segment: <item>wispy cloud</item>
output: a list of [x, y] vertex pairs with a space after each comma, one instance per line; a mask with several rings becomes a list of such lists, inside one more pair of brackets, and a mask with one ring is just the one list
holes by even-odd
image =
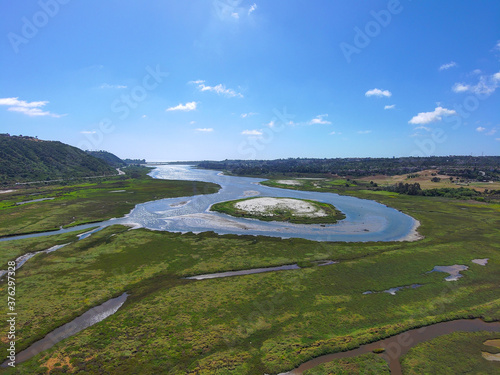
[[246, 118], [254, 115], [256, 115], [259, 113], [250, 112], [248, 113], [243, 113], [239, 116], [242, 118]]
[[485, 128], [480, 126], [476, 128], [476, 131], [481, 132], [485, 131], [487, 129]]
[[328, 134], [330, 135], [340, 135], [343, 133], [339, 132], [333, 131]]
[[94, 134], [97, 132], [95, 131], [82, 131], [79, 133], [84, 134]]
[[453, 67], [456, 67], [457, 65], [457, 63], [453, 61], [452, 62], [441, 65], [439, 68], [440, 71], [447, 70]]
[[456, 83], [451, 89], [456, 93], [471, 92], [477, 95], [484, 95], [488, 96], [494, 93], [499, 86], [500, 88], [500, 72], [490, 75], [480, 75], [479, 80], [476, 84], [472, 84]]
[[359, 134], [368, 134], [372, 133], [372, 130], [361, 130], [356, 132]]
[[197, 130], [195, 131], [202, 132], [212, 132], [215, 130], [212, 128], [198, 128], [194, 130]]
[[128, 87], [125, 85], [111, 85], [113, 84], [104, 83], [98, 88], [103, 89], [125, 89]]
[[191, 81], [188, 83], [192, 84], [196, 84], [198, 89], [202, 92], [207, 91], [212, 92], [229, 97], [238, 97], [243, 98], [242, 94], [232, 89], [228, 88], [226, 88], [226, 86], [222, 84], [218, 84], [214, 86], [210, 86], [206, 85], [204, 80], [198, 80], [196, 81]]
[[331, 122], [324, 119], [326, 117], [328, 117], [328, 114], [322, 114], [324, 115], [319, 115], [314, 118], [308, 122], [309, 125], [324, 124], [331, 124]]
[[180, 103], [180, 104], [174, 107], [169, 107], [171, 108], [166, 109], [166, 111], [189, 111], [196, 110], [197, 104], [197, 103], [193, 101], [194, 102], [189, 102], [185, 104]]
[[418, 125], [423, 124], [427, 124], [433, 122], [440, 121], [444, 115], [445, 116], [456, 114], [456, 110], [451, 110], [438, 106], [434, 111], [430, 112], [422, 112], [412, 118], [408, 123]]
[[396, 105], [394, 104], [392, 105], [386, 105], [384, 106], [384, 110], [386, 110], [395, 109]]
[[55, 114], [48, 111], [44, 111], [41, 109], [49, 103], [48, 101], [39, 101], [29, 102], [21, 100], [17, 97], [12, 97], [10, 98], [0, 98], [0, 105], [8, 106], [7, 110], [13, 112], [18, 112], [32, 117], [39, 116], [48, 116], [58, 118], [66, 115]]
[[490, 131], [486, 133], [486, 135], [491, 136], [497, 133], [497, 129], [494, 129], [490, 130]]
[[369, 97], [373, 96], [378, 97], [391, 97], [392, 95], [392, 93], [388, 90], [383, 90], [376, 88], [374, 89], [368, 90], [365, 94], [365, 96]]
[[239, 14], [235, 12], [233, 12], [232, 14], [231, 12], [231, 17], [236, 18], [234, 19], [239, 19]]
[[459, 93], [468, 91], [470, 88], [470, 86], [462, 83], [454, 83], [456, 84], [452, 87], [452, 91], [456, 92], [454, 93]]
[[275, 122], [276, 121], [272, 120], [270, 122], [265, 125], [269, 127], [272, 128], [275, 126]]
[[241, 132], [242, 135], [253, 136], [260, 136], [264, 133], [262, 131], [258, 130], [245, 130]]
[[432, 131], [432, 129], [423, 125], [422, 125], [415, 127], [414, 130], [424, 130], [428, 132]]
[[248, 11], [248, 13], [249, 15], [254, 12], [257, 8], [257, 4], [255, 3], [252, 5], [251, 5]]

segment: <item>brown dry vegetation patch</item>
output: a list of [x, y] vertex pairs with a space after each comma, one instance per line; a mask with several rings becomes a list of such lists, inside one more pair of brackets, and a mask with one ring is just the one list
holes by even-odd
[[[464, 187], [473, 189], [482, 192], [486, 189], [490, 190], [495, 189], [500, 189], [500, 183], [496, 182], [492, 183], [486, 182], [454, 183], [450, 182], [450, 177], [456, 180], [458, 176], [452, 176], [438, 174], [438, 169], [429, 169], [414, 173], [419, 175], [418, 177], [408, 178], [408, 176], [413, 174], [406, 174], [390, 176], [386, 175], [376, 175], [357, 178], [357, 180], [367, 182], [372, 181], [380, 185], [384, 185], [384, 186], [396, 184], [400, 182], [407, 183], [419, 183], [422, 189], [443, 188], [457, 188]], [[439, 178], [442, 180], [438, 182], [430, 181], [435, 177]]]
[[47, 362], [40, 367], [45, 367], [49, 370], [47, 370], [47, 374], [50, 374], [54, 369], [58, 368], [62, 368], [63, 366], [67, 366], [68, 368], [67, 372], [73, 372], [74, 368], [72, 364], [71, 365], [69, 356], [63, 357], [59, 354], [55, 357], [53, 357], [47, 360]]

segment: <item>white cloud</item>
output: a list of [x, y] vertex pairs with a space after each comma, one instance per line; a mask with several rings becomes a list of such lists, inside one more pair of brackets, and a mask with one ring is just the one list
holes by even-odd
[[214, 92], [220, 95], [224, 95], [230, 97], [238, 97], [243, 98], [243, 95], [230, 88], [226, 88], [224, 84], [219, 84], [215, 86], [209, 86], [205, 85], [205, 81], [203, 80], [200, 80], [196, 81], [191, 81], [188, 83], [195, 84], [196, 84], [198, 88], [201, 92], [207, 91]]
[[388, 90], [383, 90], [376, 88], [374, 89], [368, 90], [365, 94], [365, 96], [369, 97], [373, 96], [380, 97], [391, 97], [392, 95], [392, 93]]
[[125, 89], [128, 87], [125, 85], [112, 85], [107, 83], [103, 83], [99, 88], [102, 89]]
[[144, 114], [145, 115], [140, 116], [143, 118], [147, 118], [148, 116]]
[[262, 131], [258, 130], [245, 130], [240, 133], [243, 135], [256, 136], [260, 136], [264, 133]]
[[480, 126], [476, 128], [476, 131], [480, 132], [484, 132], [482, 131], [486, 130], [486, 128]]
[[369, 130], [364, 130], [360, 131], [357, 131], [358, 134], [369, 134], [373, 131]]
[[215, 130], [212, 128], [198, 128], [194, 130], [197, 130], [195, 131], [202, 132], [212, 132]]
[[49, 103], [48, 101], [27, 102], [22, 100], [20, 100], [16, 97], [11, 97], [13, 98], [0, 98], [0, 105], [14, 106], [19, 107], [33, 108], [34, 107], [42, 107]]
[[438, 106], [434, 111], [430, 112], [424, 112], [418, 113], [418, 115], [413, 117], [409, 122], [411, 124], [417, 124], [415, 125], [423, 124], [427, 124], [433, 122], [442, 120], [442, 116], [446, 116], [456, 114], [456, 110], [451, 110]]
[[500, 50], [500, 40], [498, 41], [497, 42], [497, 43], [494, 48], [494, 49], [499, 50]]
[[339, 132], [333, 131], [328, 134], [330, 135], [340, 135], [343, 133]]
[[257, 113], [251, 112], [247, 113], [243, 113], [239, 116], [242, 118], [251, 117], [249, 116], [257, 115]]
[[192, 125], [196, 123], [196, 121], [190, 121], [191, 126]]
[[257, 8], [257, 4], [255, 3], [249, 8], [248, 13], [249, 15], [254, 12]]
[[236, 18], [234, 19], [239, 19], [239, 14], [235, 12], [233, 12], [232, 14], [231, 12], [231, 17]]
[[432, 129], [428, 127], [421, 125], [416, 127], [415, 126], [414, 130], [424, 130], [430, 132]]
[[455, 93], [459, 93], [468, 91], [470, 88], [470, 86], [462, 83], [455, 83], [455, 84], [452, 88], [452, 89]]
[[384, 106], [384, 110], [393, 109], [395, 109], [396, 104], [395, 106], [395, 104], [391, 105], [386, 105]]
[[457, 93], [467, 92], [468, 91], [473, 93], [477, 95], [489, 95], [493, 94], [500, 85], [500, 71], [492, 75], [481, 75], [477, 84], [471, 85], [460, 83], [456, 83], [452, 88], [453, 91]]
[[95, 131], [82, 131], [79, 133], [84, 134], [94, 134], [97, 132]]
[[275, 126], [275, 122], [276, 121], [272, 120], [270, 122], [265, 125], [269, 127], [272, 128]]
[[41, 101], [27, 102], [23, 100], [19, 100], [18, 97], [12, 97], [10, 98], [0, 98], [0, 105], [9, 106], [8, 111], [14, 112], [18, 112], [32, 117], [39, 116], [49, 116], [58, 118], [64, 116], [64, 115], [55, 114], [48, 111], [44, 111], [40, 108], [43, 107], [49, 103], [48, 101]]
[[324, 124], [331, 124], [331, 122], [324, 119], [324, 117], [328, 117], [328, 114], [322, 114], [324, 115], [319, 115], [317, 116], [313, 119], [308, 122], [309, 125]]
[[191, 111], [196, 109], [197, 105], [197, 103], [193, 101], [194, 102], [189, 102], [185, 104], [180, 103], [180, 104], [174, 107], [171, 107], [166, 110], [167, 111]]
[[495, 138], [496, 141], [500, 141], [500, 138]]
[[441, 65], [439, 68], [440, 71], [449, 69], [453, 67], [456, 67], [457, 66], [456, 62], [452, 61], [452, 62]]

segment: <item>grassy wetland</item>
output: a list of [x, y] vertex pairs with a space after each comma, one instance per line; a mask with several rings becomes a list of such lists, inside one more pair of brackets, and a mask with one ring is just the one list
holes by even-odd
[[[110, 219], [114, 217], [121, 217], [130, 212], [136, 204], [158, 199], [187, 196], [195, 194], [210, 194], [215, 193], [220, 189], [216, 184], [187, 181], [173, 181], [153, 179], [146, 175], [150, 170], [149, 168], [126, 168], [127, 175], [113, 178], [104, 178], [99, 181], [76, 183], [68, 185], [32, 185], [25, 188], [11, 190], [7, 193], [0, 194], [0, 237], [19, 234], [42, 232]], [[32, 200], [47, 199], [43, 201], [32, 202]]]
[[[454, 319], [480, 317], [488, 321], [500, 320], [500, 296], [496, 280], [500, 271], [500, 205], [452, 199], [401, 195], [395, 193], [352, 190], [346, 193], [378, 201], [403, 211], [421, 221], [419, 232], [426, 238], [413, 242], [333, 243], [251, 236], [157, 232], [141, 229], [133, 230], [120, 226], [112, 226], [49, 254], [38, 254], [17, 271], [18, 331], [17, 351], [22, 350], [57, 327], [72, 320], [90, 308], [127, 291], [130, 296], [121, 309], [112, 316], [5, 372], [21, 374], [72, 373], [271, 374], [291, 370], [307, 360], [323, 354], [347, 350], [417, 327]], [[184, 277], [208, 273], [318, 261], [335, 259], [339, 264], [219, 279], [196, 281]], [[0, 256], [2, 265], [20, 254], [68, 242], [75, 236], [67, 234], [34, 239], [26, 239], [0, 243]], [[354, 369], [387, 371], [382, 360], [374, 355], [336, 361], [311, 370], [309, 374], [347, 373]], [[434, 266], [460, 264], [470, 267], [457, 282], [445, 282], [443, 272], [428, 273]], [[404, 289], [393, 295], [387, 293], [363, 294], [367, 290], [380, 291], [417, 283], [423, 285], [416, 289]], [[420, 373], [417, 361], [404, 359], [404, 373]], [[483, 361], [479, 347], [471, 346], [466, 354], [474, 361]], [[486, 267], [473, 263], [474, 258], [489, 258]], [[491, 362], [485, 372], [498, 371], [500, 364]], [[446, 346], [433, 349], [438, 353], [450, 355]], [[459, 342], [451, 340], [451, 348], [460, 348]], [[0, 330], [7, 332], [6, 321], [0, 323]], [[1, 294], [7, 294], [4, 281], [0, 286]], [[489, 334], [488, 338], [500, 338], [500, 334]], [[42, 208], [45, 202], [30, 203]], [[8, 348], [4, 339], [1, 350]]]

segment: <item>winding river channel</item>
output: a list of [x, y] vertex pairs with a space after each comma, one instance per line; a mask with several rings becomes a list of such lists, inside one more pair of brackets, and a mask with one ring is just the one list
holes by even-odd
[[[0, 241], [58, 234], [98, 226], [103, 227], [115, 224], [130, 225], [155, 230], [178, 232], [195, 232], [213, 231], [219, 234], [260, 235], [288, 238], [303, 238], [318, 241], [333, 241], [356, 242], [413, 240], [418, 238], [416, 230], [419, 224], [415, 219], [399, 211], [376, 202], [332, 193], [290, 190], [264, 186], [259, 184], [264, 179], [227, 176], [218, 171], [197, 169], [184, 165], [163, 165], [155, 168], [150, 174], [153, 178], [175, 180], [212, 182], [221, 186], [220, 192], [213, 194], [163, 199], [139, 204], [125, 217], [110, 220], [95, 224], [87, 224], [57, 231], [4, 238]], [[261, 221], [245, 218], [237, 218], [208, 210], [215, 203], [243, 198], [251, 196], [282, 197], [315, 200], [331, 204], [344, 213], [347, 217], [334, 225], [293, 224], [285, 222]], [[117, 194], [128, 194], [126, 190], [112, 193]]]
[[[373, 241], [393, 241], [406, 239], [414, 233], [417, 222], [411, 217], [377, 202], [329, 193], [291, 190], [264, 186], [259, 184], [263, 179], [227, 176], [217, 171], [196, 169], [188, 166], [174, 165], [158, 166], [151, 174], [153, 178], [164, 179], [202, 181], [215, 183], [221, 185], [221, 190], [216, 194], [160, 200], [137, 205], [124, 221], [151, 229], [178, 232], [194, 232], [213, 231], [220, 234], [245, 234], [274, 236], [287, 238], [294, 237], [320, 241], [354, 241], [358, 242]], [[251, 196], [284, 197], [315, 200], [332, 204], [346, 215], [345, 219], [333, 225], [303, 225], [280, 222], [265, 222], [252, 219], [238, 218], [219, 213], [208, 211], [211, 205], [219, 202], [244, 198]]]

